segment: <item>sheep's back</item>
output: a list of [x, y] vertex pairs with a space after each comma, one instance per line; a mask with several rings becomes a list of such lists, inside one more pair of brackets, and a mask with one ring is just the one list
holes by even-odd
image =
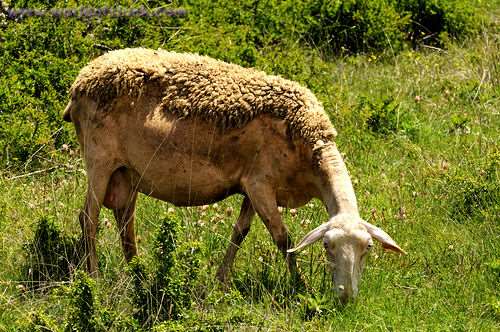
[[159, 87], [161, 99], [161, 107], [167, 112], [171, 112], [181, 117], [198, 116], [215, 123], [222, 128], [242, 127], [252, 119], [262, 113], [269, 113], [286, 121], [292, 135], [300, 136], [313, 145], [318, 139], [326, 141], [333, 139], [336, 133], [320, 102], [316, 98], [311, 91], [295, 82], [252, 69], [194, 54], [136, 48], [113, 51], [97, 58], [81, 70], [71, 89], [72, 96], [85, 95], [95, 99], [101, 105], [110, 104], [116, 97], [127, 95], [134, 98], [139, 96], [152, 86]]

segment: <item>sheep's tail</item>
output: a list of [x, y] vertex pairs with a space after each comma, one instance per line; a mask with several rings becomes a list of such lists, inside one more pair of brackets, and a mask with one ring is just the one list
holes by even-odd
[[72, 122], [71, 113], [72, 109], [73, 111], [74, 105], [73, 100], [70, 100], [70, 101], [67, 105], [64, 111], [63, 116], [63, 120], [67, 122]]

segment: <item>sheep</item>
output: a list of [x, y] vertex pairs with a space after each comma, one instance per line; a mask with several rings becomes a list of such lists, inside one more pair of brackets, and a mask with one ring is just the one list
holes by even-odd
[[[289, 272], [299, 280], [295, 256], [297, 252], [322, 238], [331, 266], [336, 292], [344, 302], [356, 296], [365, 258], [375, 238], [384, 248], [400, 253], [404, 252], [390, 236], [379, 228], [361, 219], [352, 185], [345, 165], [334, 141], [336, 132], [322, 106], [310, 90], [290, 80], [199, 55], [137, 48], [112, 51], [96, 58], [82, 69], [70, 89], [71, 98], [62, 117], [74, 125], [87, 170], [88, 186], [84, 206], [79, 216], [86, 256], [87, 269], [93, 274], [97, 272], [97, 264], [95, 240], [99, 211], [102, 206], [112, 209], [119, 228], [124, 255], [127, 261], [137, 255], [134, 225], [136, 199], [139, 192], [179, 206], [194, 206], [214, 203], [234, 194], [244, 195], [239, 216], [234, 225], [230, 242], [222, 263], [217, 272], [217, 278], [226, 285], [236, 253], [250, 229], [251, 220], [257, 212], [286, 260]], [[313, 198], [320, 198], [328, 212], [330, 219], [307, 234], [295, 248], [278, 210], [278, 206], [294, 208], [302, 206]]]

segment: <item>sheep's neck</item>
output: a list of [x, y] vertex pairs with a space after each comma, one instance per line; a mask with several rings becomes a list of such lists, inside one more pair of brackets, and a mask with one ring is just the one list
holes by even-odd
[[345, 164], [335, 144], [336, 143], [327, 143], [316, 151], [318, 158], [318, 164], [321, 176], [323, 201], [327, 208], [330, 216], [342, 213], [346, 213], [359, 215], [357, 203], [353, 187]]

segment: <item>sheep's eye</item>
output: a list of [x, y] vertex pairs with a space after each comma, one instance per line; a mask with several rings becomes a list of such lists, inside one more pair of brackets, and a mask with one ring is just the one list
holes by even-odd
[[326, 250], [328, 247], [328, 246], [327, 242], [323, 242], [323, 245]]
[[367, 248], [367, 250], [371, 250], [373, 246], [373, 243], [371, 242], [369, 242]]

